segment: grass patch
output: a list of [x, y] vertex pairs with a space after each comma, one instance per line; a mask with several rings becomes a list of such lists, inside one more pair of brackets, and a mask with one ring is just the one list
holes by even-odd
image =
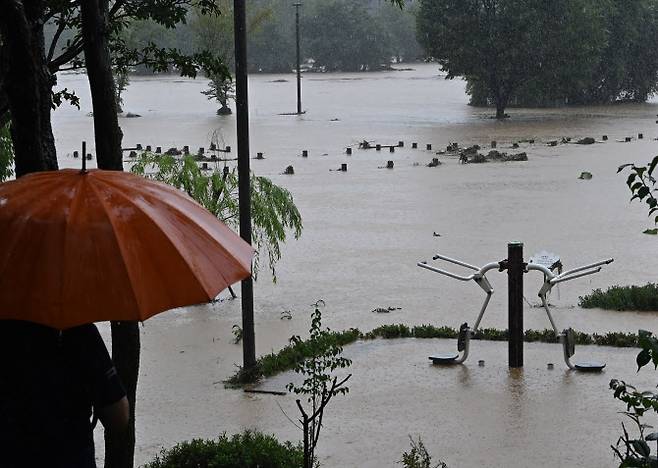
[[[313, 350], [318, 349], [317, 345], [308, 340], [288, 345], [276, 353], [270, 353], [259, 358], [255, 370], [248, 374], [241, 368], [231, 377], [225, 383], [227, 387], [239, 387], [243, 385], [256, 382], [265, 377], [270, 377], [282, 372], [291, 370], [299, 363], [308, 358], [313, 357]], [[424, 339], [456, 339], [458, 335], [458, 330], [450, 327], [437, 327], [429, 324], [410, 327], [403, 324], [383, 325], [365, 333], [355, 328], [340, 332], [331, 332], [324, 338], [338, 345], [343, 346], [362, 340], [411, 338]], [[634, 333], [611, 332], [604, 334], [590, 334], [575, 331], [576, 344], [583, 345], [595, 345], [617, 347], [638, 347], [638, 336]], [[524, 341], [529, 342], [535, 342], [554, 343], [558, 341], [555, 333], [551, 330], [525, 330]], [[491, 328], [478, 330], [473, 339], [477, 340], [498, 341], [507, 341], [508, 331]]]
[[600, 289], [593, 290], [590, 294], [583, 297], [579, 297], [579, 305], [584, 308], [600, 308], [608, 310], [613, 310], [624, 311], [628, 310], [637, 311], [658, 311], [658, 283], [649, 283], [643, 286], [613, 286], [604, 291]]

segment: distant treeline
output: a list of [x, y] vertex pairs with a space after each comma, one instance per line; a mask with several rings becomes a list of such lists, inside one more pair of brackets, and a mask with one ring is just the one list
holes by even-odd
[[467, 80], [472, 105], [496, 105], [498, 117], [504, 117], [505, 106], [535, 107], [574, 104], [601, 104], [622, 101], [643, 102], [658, 89], [658, 0], [419, 0], [418, 15], [418, 37], [430, 56], [440, 63], [450, 77], [461, 76]]
[[[389, 67], [391, 63], [416, 61], [424, 57], [424, 52], [416, 38], [416, 0], [408, 0], [403, 11], [386, 0], [303, 0], [300, 13], [302, 63], [309, 69], [317, 71], [371, 71]], [[250, 72], [279, 73], [290, 73], [296, 66], [295, 21], [295, 9], [291, 0], [249, 0], [248, 5], [248, 63]], [[186, 54], [208, 49], [221, 56], [233, 67], [233, 33], [232, 0], [219, 0], [224, 15], [217, 18], [210, 18], [190, 10], [187, 21], [170, 29], [151, 21], [134, 21], [123, 33], [131, 47], [142, 47], [151, 42], [160, 47], [175, 48]], [[133, 67], [133, 72], [147, 73], [146, 67]], [[63, 44], [73, 34], [69, 32], [59, 39]], [[51, 24], [49, 30], [53, 33], [55, 27]]]

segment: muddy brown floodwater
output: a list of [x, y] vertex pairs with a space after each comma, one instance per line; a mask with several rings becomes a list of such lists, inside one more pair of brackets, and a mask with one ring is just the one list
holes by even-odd
[[[504, 259], [508, 240], [524, 241], [526, 256], [544, 250], [558, 253], [567, 268], [613, 256], [616, 261], [600, 273], [561, 285], [551, 296], [558, 327], [590, 332], [656, 330], [657, 314], [579, 309], [577, 296], [615, 284], [641, 284], [658, 279], [656, 239], [641, 232], [651, 225], [641, 204], [630, 204], [624, 178], [615, 171], [624, 162], [646, 162], [656, 154], [658, 103], [560, 109], [510, 109], [511, 120], [492, 121], [489, 110], [468, 107], [463, 81], [445, 81], [434, 65], [418, 64], [413, 71], [360, 74], [304, 75], [304, 116], [280, 116], [295, 109], [293, 75], [258, 75], [250, 78], [252, 151], [265, 153], [265, 160], [252, 161], [252, 170], [290, 189], [304, 218], [304, 235], [284, 247], [276, 286], [263, 270], [255, 286], [257, 353], [280, 349], [291, 335], [305, 333], [312, 304], [321, 297], [327, 304], [323, 319], [333, 329], [356, 327], [366, 331], [386, 323], [457, 325], [474, 320], [484, 295], [474, 283], [458, 283], [414, 266], [438, 252], [477, 264]], [[474, 343], [471, 357], [463, 367], [439, 368], [428, 365], [427, 355], [456, 345], [439, 339], [359, 343], [345, 349], [354, 360], [350, 394], [333, 402], [318, 449], [325, 467], [393, 466], [408, 445], [408, 434], [420, 435], [432, 453], [455, 467], [486, 466], [614, 466], [610, 444], [615, 442], [622, 419], [607, 387], [611, 377], [626, 378], [648, 387], [657, 381], [653, 370], [634, 375], [634, 350], [578, 346], [577, 355], [608, 361], [605, 373], [583, 376], [565, 371], [558, 345], [527, 344], [524, 371], [507, 370], [505, 343]], [[232, 343], [231, 325], [241, 322], [239, 301], [228, 301], [169, 312], [145, 323], [138, 407], [138, 463], [147, 462], [162, 448], [193, 437], [211, 437], [251, 426], [294, 441], [301, 437], [276, 405], [294, 417], [294, 397], [255, 396], [223, 388], [221, 381], [233, 373], [241, 360], [241, 347]], [[121, 120], [125, 145], [208, 147], [213, 132], [221, 143], [235, 147], [235, 116], [215, 116], [216, 106], [200, 94], [207, 81], [162, 77], [133, 79], [125, 95], [125, 110], [143, 117]], [[83, 139], [93, 141], [89, 94], [82, 75], [62, 75], [59, 84], [80, 91], [82, 109], [63, 108], [55, 113], [54, 124], [61, 166], [76, 167], [80, 162], [69, 157]], [[460, 165], [455, 157], [438, 156], [443, 164], [436, 168], [424, 167], [436, 155], [424, 149], [429, 142], [438, 150], [451, 143], [488, 145], [492, 139], [506, 152], [515, 140], [536, 139], [536, 144], [521, 143], [519, 151], [527, 151], [529, 162]], [[506, 328], [506, 276], [493, 271], [489, 276], [496, 291], [482, 326]], [[546, 146], [549, 139], [610, 136], [606, 144]], [[355, 145], [363, 138], [387, 144], [405, 142], [395, 153], [357, 150]], [[540, 329], [550, 326], [541, 309], [526, 307], [525, 327]], [[527, 274], [524, 295], [534, 305], [541, 278]], [[293, 376], [285, 374], [263, 384], [281, 389]], [[401, 307], [389, 314], [373, 314], [374, 307]], [[626, 144], [615, 141], [640, 133], [646, 137]], [[389, 160], [396, 162], [393, 170], [377, 169]], [[591, 181], [577, 179], [584, 170], [593, 173]], [[292, 163], [295, 176], [280, 174]], [[282, 311], [291, 311], [292, 320], [280, 320]], [[348, 172], [330, 172], [347, 162]], [[355, 148], [351, 157], [344, 154], [347, 146]], [[477, 367], [477, 359], [486, 359], [486, 367]], [[101, 434], [96, 435], [102, 459]]]

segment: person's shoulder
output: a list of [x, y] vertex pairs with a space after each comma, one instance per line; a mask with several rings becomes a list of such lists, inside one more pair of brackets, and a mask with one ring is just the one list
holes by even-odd
[[15, 320], [0, 320], [0, 340], [4, 343], [21, 342], [42, 343], [44, 344], [57, 339], [59, 332], [52, 328], [31, 322]]
[[102, 338], [97, 328], [94, 324], [86, 324], [78, 326], [63, 331], [62, 336], [64, 342], [70, 345], [78, 345], [86, 347], [94, 347], [103, 344], [104, 347]]

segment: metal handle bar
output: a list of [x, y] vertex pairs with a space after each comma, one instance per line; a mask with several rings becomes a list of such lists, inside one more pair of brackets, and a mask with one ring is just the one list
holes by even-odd
[[[558, 276], [563, 277], [570, 276], [571, 274], [597, 267], [609, 264], [615, 261], [611, 258], [609, 259], [603, 260], [592, 264], [576, 268], [562, 273]], [[599, 270], [600, 272], [600, 267]]]
[[441, 259], [458, 265], [463, 266], [472, 270], [478, 271], [481, 269], [476, 266], [467, 263], [445, 256], [438, 254], [436, 254], [433, 258], [433, 260]]
[[601, 271], [601, 267], [573, 275], [565, 276], [561, 275], [555, 278], [550, 280], [550, 282], [552, 285], [578, 278], [590, 275], [595, 274]]
[[469, 281], [475, 279], [475, 274], [468, 276], [461, 276], [429, 265], [425, 262], [417, 262], [417, 266], [452, 278], [463, 281]]
[[481, 268], [474, 267], [478, 272], [468, 276], [462, 276], [429, 265], [425, 262], [418, 262], [417, 266], [458, 280], [465, 281], [476, 280], [483, 277], [487, 272], [493, 269], [497, 269], [501, 266], [498, 262], [494, 262], [487, 264]]
[[545, 274], [548, 279], [554, 284], [560, 282], [585, 276], [584, 274], [578, 275], [573, 274], [587, 270], [593, 270], [587, 273], [587, 275], [596, 273], [601, 270], [601, 266], [612, 263], [615, 259], [608, 259], [588, 265], [575, 268], [562, 273], [560, 275], [556, 275], [546, 267], [543, 265], [531, 263], [527, 264], [527, 270], [538, 270]]

